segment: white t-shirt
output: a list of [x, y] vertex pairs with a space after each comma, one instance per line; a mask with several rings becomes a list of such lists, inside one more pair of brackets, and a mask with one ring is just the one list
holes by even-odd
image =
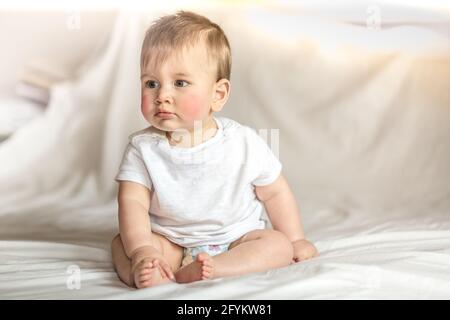
[[228, 118], [220, 117], [213, 117], [218, 127], [215, 135], [208, 140], [191, 148], [183, 148], [170, 145], [165, 135], [157, 132], [150, 127], [130, 135], [130, 141], [125, 151], [116, 181], [126, 180], [141, 184], [150, 189], [151, 201], [149, 211], [152, 230], [163, 235], [173, 242], [184, 247], [193, 247], [201, 245], [230, 243], [250, 231], [265, 228], [265, 222], [262, 218], [264, 206], [256, 197], [254, 186], [268, 185], [276, 180], [281, 172], [282, 165], [272, 152], [266, 142], [252, 129]]

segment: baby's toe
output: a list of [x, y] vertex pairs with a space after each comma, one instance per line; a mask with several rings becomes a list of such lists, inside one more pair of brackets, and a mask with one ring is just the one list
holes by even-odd
[[152, 268], [146, 267], [143, 268], [139, 270], [139, 275], [144, 275], [151, 274]]
[[212, 272], [208, 271], [204, 271], [206, 270], [202, 271], [202, 278], [203, 280], [208, 279], [210, 279], [212, 275]]
[[202, 252], [197, 255], [197, 261], [204, 263], [211, 259], [210, 255], [205, 252]]
[[152, 279], [152, 275], [150, 274], [145, 274], [147, 275], [143, 275], [139, 276], [139, 280], [140, 282], [144, 282]]
[[203, 265], [202, 268], [202, 276], [207, 278], [211, 278], [214, 271], [214, 268], [211, 266]]
[[202, 265], [202, 271], [210, 271], [208, 272], [212, 271], [213, 267], [209, 265]]
[[213, 267], [213, 259], [211, 258], [203, 261], [203, 266], [208, 267]]
[[143, 260], [145, 261], [142, 261], [137, 265], [136, 270], [139, 272], [143, 271], [145, 269], [149, 269], [153, 268], [153, 263], [147, 260]]
[[202, 270], [202, 274], [209, 274], [213, 271], [210, 269], [209, 269], [203, 268]]
[[140, 286], [139, 284], [138, 288], [145, 288], [150, 286], [151, 282], [152, 281], [148, 280], [146, 281], [140, 282]]

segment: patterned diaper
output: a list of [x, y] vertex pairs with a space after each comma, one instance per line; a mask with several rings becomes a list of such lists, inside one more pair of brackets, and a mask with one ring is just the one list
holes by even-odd
[[230, 243], [226, 244], [218, 245], [205, 245], [194, 247], [184, 248], [183, 255], [182, 266], [186, 265], [194, 261], [199, 253], [204, 252], [208, 253], [211, 256], [213, 256], [224, 252], [228, 250]]

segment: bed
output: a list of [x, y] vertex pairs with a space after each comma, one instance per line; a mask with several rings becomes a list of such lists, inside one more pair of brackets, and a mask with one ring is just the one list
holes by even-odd
[[384, 5], [378, 7], [386, 18], [384, 26], [376, 17], [377, 7], [352, 6], [340, 20], [324, 8], [251, 5], [193, 8], [221, 24], [229, 37], [233, 52], [232, 89], [231, 98], [220, 115], [232, 118], [253, 128], [279, 135], [279, 154], [284, 172], [298, 200], [307, 237], [318, 247], [320, 257], [266, 272], [185, 284], [172, 284], [139, 290], [129, 288], [118, 279], [111, 262], [110, 241], [118, 231], [115, 176], [129, 133], [146, 126], [139, 114], [139, 50], [146, 25], [164, 11], [119, 10], [107, 38], [81, 65], [77, 76], [52, 86], [50, 100], [45, 112], [16, 131], [0, 145], [0, 298], [9, 299], [450, 299], [450, 138], [450, 52], [448, 28], [442, 28], [449, 20], [448, 10], [414, 12]]

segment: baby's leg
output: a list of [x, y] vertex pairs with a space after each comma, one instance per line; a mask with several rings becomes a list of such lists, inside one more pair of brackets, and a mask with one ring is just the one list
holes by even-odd
[[229, 250], [219, 255], [213, 257], [215, 267], [214, 274], [215, 278], [246, 274], [253, 272], [259, 272], [282, 267], [287, 266], [291, 263], [293, 256], [293, 248], [292, 244], [284, 234], [278, 231], [265, 229], [266, 230], [253, 230], [231, 244]]
[[285, 235], [280, 232], [272, 230], [253, 230], [231, 244], [229, 250], [221, 254], [212, 257], [205, 252], [198, 255], [196, 260], [188, 265], [181, 268], [175, 275], [178, 282], [190, 282], [212, 278], [217, 278], [229, 276], [240, 275], [253, 272], [259, 272], [281, 267], [287, 266], [291, 263], [293, 256], [293, 248], [292, 244]]
[[[168, 278], [162, 279], [158, 258], [155, 259], [151, 256], [141, 261], [134, 269], [133, 275], [131, 268], [131, 261], [126, 254], [119, 234], [113, 240], [111, 244], [113, 262], [116, 271], [120, 279], [129, 286], [135, 286], [139, 288], [152, 286], [160, 283], [169, 282]], [[156, 233], [152, 233], [155, 252], [166, 260], [173, 272], [174, 272], [180, 267], [182, 255], [182, 248]]]

